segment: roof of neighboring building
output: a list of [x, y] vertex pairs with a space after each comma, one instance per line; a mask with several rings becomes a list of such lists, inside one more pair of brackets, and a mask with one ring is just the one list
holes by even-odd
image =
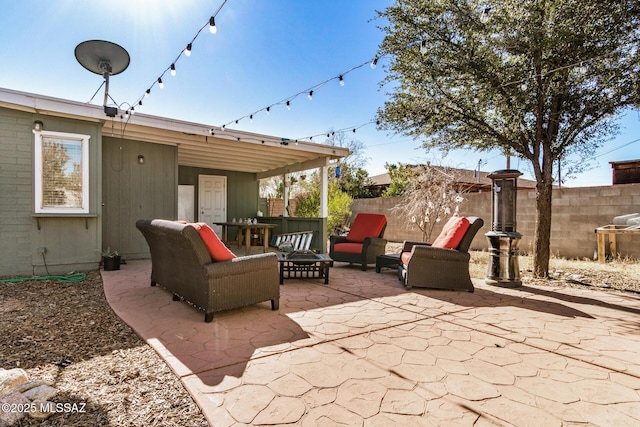
[[254, 173], [260, 178], [327, 166], [331, 160], [348, 156], [351, 152], [345, 148], [301, 141], [290, 141], [278, 137], [235, 130], [221, 130], [220, 127], [137, 113], [128, 120], [107, 117], [101, 106], [0, 88], [0, 107], [31, 112], [38, 115], [62, 117], [93, 122], [102, 123], [102, 136], [113, 137], [178, 146], [178, 165]]
[[[463, 184], [467, 184], [473, 187], [490, 189], [492, 182], [488, 176], [493, 172], [488, 172], [480, 171], [478, 176], [478, 170], [472, 170], [431, 165], [431, 167], [437, 168], [443, 170], [447, 170], [452, 171], [459, 177], [458, 182]], [[388, 173], [381, 174], [369, 177], [370, 180], [373, 186], [387, 186], [392, 182]], [[527, 188], [536, 188], [536, 182], [528, 179], [518, 178], [518, 188], [529, 189]], [[425, 166], [423, 165], [414, 165], [414, 167]]]

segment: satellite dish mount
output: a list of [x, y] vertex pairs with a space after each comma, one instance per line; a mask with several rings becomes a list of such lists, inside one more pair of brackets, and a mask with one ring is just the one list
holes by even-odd
[[105, 81], [105, 89], [103, 105], [105, 114], [110, 117], [115, 117], [118, 112], [117, 107], [111, 107], [107, 105], [109, 94], [109, 77], [121, 73], [128, 67], [130, 60], [128, 52], [120, 46], [112, 42], [97, 40], [90, 40], [78, 44], [75, 49], [75, 55], [78, 62], [86, 69], [96, 74], [102, 75]]

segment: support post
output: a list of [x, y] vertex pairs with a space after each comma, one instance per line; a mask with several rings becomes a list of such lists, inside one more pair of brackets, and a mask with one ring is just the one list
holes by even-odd
[[289, 215], [289, 185], [287, 173], [283, 174], [283, 204], [284, 202], [283, 209], [283, 217], [288, 217]]

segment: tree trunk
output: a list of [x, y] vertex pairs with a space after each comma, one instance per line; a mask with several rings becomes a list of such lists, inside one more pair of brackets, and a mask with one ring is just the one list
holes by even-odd
[[541, 278], [547, 278], [549, 274], [550, 244], [551, 223], [552, 203], [552, 180], [545, 180], [538, 183], [536, 190], [536, 207], [537, 213], [536, 217], [533, 256], [533, 271], [534, 277]]

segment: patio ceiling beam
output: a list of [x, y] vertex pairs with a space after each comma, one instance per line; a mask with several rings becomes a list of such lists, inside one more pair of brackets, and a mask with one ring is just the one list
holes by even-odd
[[331, 160], [339, 158], [340, 157], [323, 157], [311, 160], [288, 165], [258, 173], [257, 174], [258, 179], [268, 178], [268, 177], [302, 171], [312, 169], [314, 169], [325, 166], [329, 166]]
[[261, 157], [260, 153], [232, 152], [201, 152], [197, 150], [191, 150], [181, 146], [178, 151], [178, 155], [180, 159], [190, 159], [194, 160], [201, 159], [208, 159], [214, 162], [226, 164], [237, 163], [242, 164], [256, 172], [264, 171], [276, 168], [311, 160], [306, 158], [294, 158], [278, 157], [263, 155]]

